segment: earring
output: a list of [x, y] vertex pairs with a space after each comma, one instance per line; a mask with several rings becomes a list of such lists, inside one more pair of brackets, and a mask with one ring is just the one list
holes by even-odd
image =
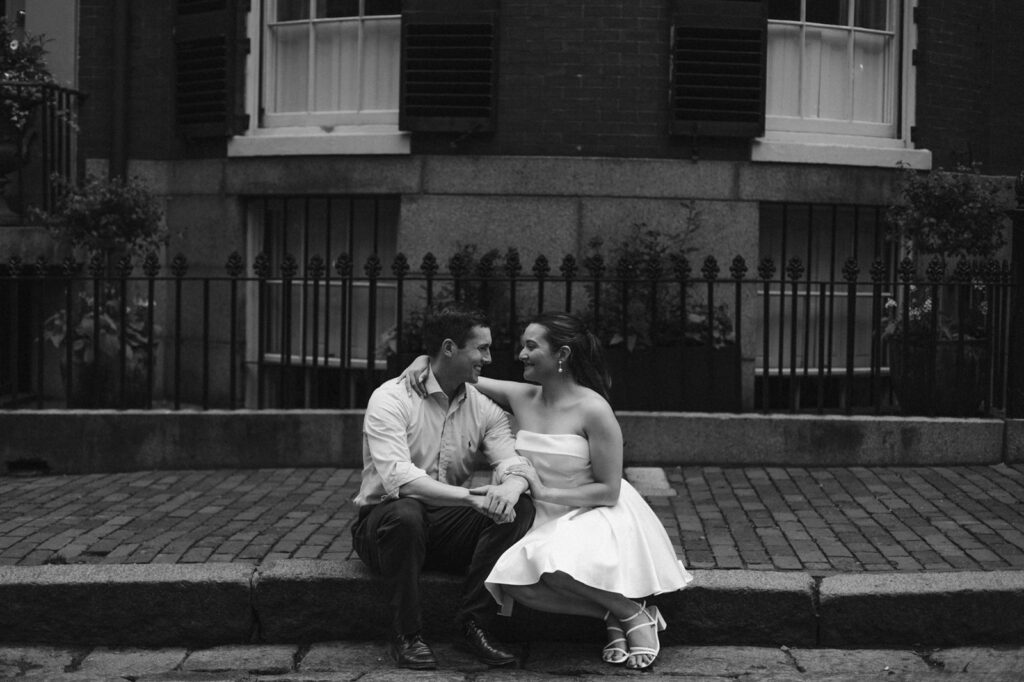
[[558, 365], [557, 369], [558, 373], [563, 373], [563, 362], [560, 358], [558, 361]]

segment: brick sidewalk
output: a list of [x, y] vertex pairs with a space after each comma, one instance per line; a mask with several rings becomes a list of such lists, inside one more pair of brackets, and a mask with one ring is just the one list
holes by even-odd
[[[688, 566], [692, 568], [798, 570], [817, 572], [1024, 569], [1024, 465], [870, 468], [682, 467], [664, 469], [672, 490], [648, 490], [648, 497]], [[307, 469], [181, 471], [25, 478], [0, 476], [0, 565], [243, 562], [285, 558], [347, 560], [352, 554], [348, 528], [355, 513], [350, 501], [359, 484], [357, 469]]]

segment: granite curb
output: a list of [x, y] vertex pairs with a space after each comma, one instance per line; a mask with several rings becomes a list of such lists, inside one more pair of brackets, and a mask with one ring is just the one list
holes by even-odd
[[[263, 563], [0, 567], [0, 642], [132, 647], [203, 646], [255, 643], [278, 644], [333, 640], [365, 640], [382, 637], [386, 628], [380, 582], [357, 561], [281, 560]], [[851, 647], [880, 645], [936, 646], [971, 643], [994, 645], [1024, 643], [1024, 571], [813, 575], [799, 571], [696, 570], [693, 584], [683, 591], [653, 598], [673, 625], [665, 634], [665, 644]], [[519, 610], [509, 619], [499, 619], [498, 634], [508, 640], [599, 641], [603, 633], [599, 622]], [[428, 574], [424, 579], [424, 613], [429, 637], [448, 638], [453, 634], [453, 609], [460, 582], [455, 576]]]

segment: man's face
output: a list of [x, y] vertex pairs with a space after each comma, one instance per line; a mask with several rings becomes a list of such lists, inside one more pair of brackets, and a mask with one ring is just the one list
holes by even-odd
[[463, 382], [476, 383], [484, 366], [491, 363], [490, 347], [492, 342], [490, 328], [481, 326], [474, 326], [471, 330], [466, 342], [462, 348], [455, 347], [453, 352], [451, 365], [453, 372], [453, 378]]

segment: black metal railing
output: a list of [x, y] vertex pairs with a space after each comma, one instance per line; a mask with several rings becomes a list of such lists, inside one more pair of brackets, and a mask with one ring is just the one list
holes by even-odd
[[16, 186], [8, 195], [15, 210], [22, 214], [31, 205], [48, 211], [53, 208], [62, 183], [74, 183], [81, 173], [81, 161], [78, 151], [78, 130], [79, 106], [86, 96], [79, 91], [52, 83], [40, 83], [0, 80], [0, 94], [5, 112], [10, 118], [17, 119], [16, 125], [7, 127], [17, 136]]
[[566, 255], [555, 267], [542, 255], [527, 267], [512, 248], [502, 257], [493, 252], [475, 261], [457, 253], [444, 266], [430, 253], [415, 266], [401, 253], [387, 265], [374, 255], [358, 266], [344, 253], [329, 261], [316, 255], [302, 265], [286, 253], [274, 269], [267, 254], [257, 254], [249, 265], [234, 253], [219, 272], [192, 273], [195, 268], [180, 254], [164, 267], [153, 254], [137, 269], [127, 257], [116, 264], [9, 260], [0, 270], [0, 407], [7, 409], [52, 407], [209, 409], [264, 408], [359, 408], [379, 381], [396, 374], [420, 349], [419, 326], [426, 307], [459, 300], [489, 311], [494, 341], [492, 375], [513, 380], [522, 376], [514, 357], [522, 325], [539, 310], [570, 309], [586, 317], [602, 338], [613, 377], [613, 405], [620, 410], [771, 411], [978, 416], [998, 414], [1005, 402], [1007, 353], [1023, 340], [1009, 338], [1008, 313], [1013, 293], [1007, 263], [928, 264], [845, 261], [840, 279], [813, 279], [797, 257], [781, 265], [765, 257], [753, 268], [738, 255], [725, 271], [712, 256], [696, 262], [677, 256], [668, 269]]

